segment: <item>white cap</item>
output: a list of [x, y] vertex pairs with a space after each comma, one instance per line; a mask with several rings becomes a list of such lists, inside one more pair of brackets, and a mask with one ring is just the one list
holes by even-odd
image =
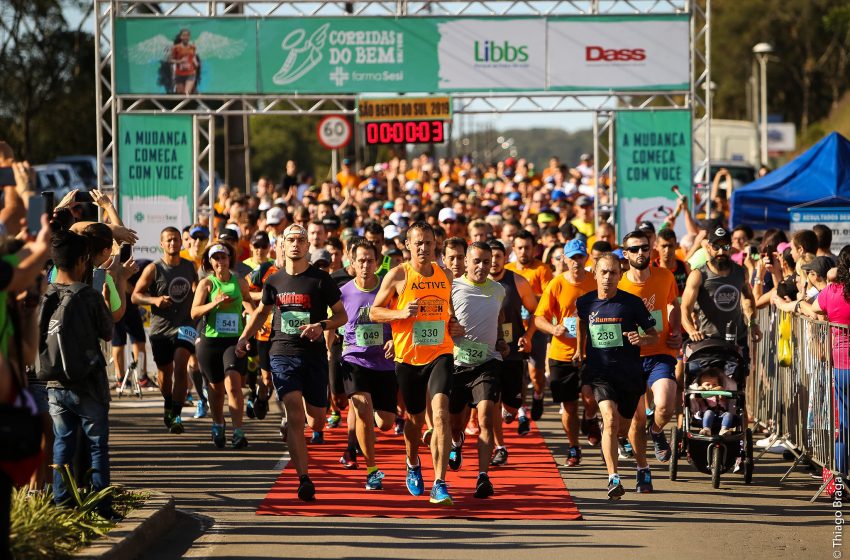
[[210, 257], [214, 256], [213, 255], [221, 253], [229, 255], [229, 251], [227, 249], [224, 245], [219, 243], [209, 248], [208, 255]]
[[264, 199], [259, 203], [258, 210], [263, 211], [265, 211], [272, 207], [271, 203], [267, 200]]
[[391, 224], [384, 227], [384, 236], [386, 240], [390, 240], [395, 238], [400, 235], [400, 230], [395, 224]]
[[297, 224], [292, 224], [285, 229], [283, 233], [283, 237], [285, 238], [293, 235], [307, 237], [307, 230], [301, 226]]
[[266, 223], [269, 225], [277, 225], [281, 223], [285, 218], [285, 212], [281, 208], [277, 207], [272, 207], [267, 210], [266, 215]]
[[457, 221], [457, 215], [455, 211], [451, 208], [442, 208], [439, 212], [438, 216], [438, 220], [441, 224], [447, 220]]

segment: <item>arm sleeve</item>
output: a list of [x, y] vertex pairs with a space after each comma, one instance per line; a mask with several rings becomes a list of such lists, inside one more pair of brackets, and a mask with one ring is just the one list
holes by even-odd
[[651, 328], [661, 329], [661, 325], [657, 325], [654, 318], [640, 299], [637, 298], [638, 303], [634, 306], [636, 318], [636, 323], [645, 331]]

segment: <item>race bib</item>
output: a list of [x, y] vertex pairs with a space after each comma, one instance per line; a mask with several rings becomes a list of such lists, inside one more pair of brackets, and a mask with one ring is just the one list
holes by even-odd
[[[655, 321], [655, 328], [658, 332], [662, 332], [663, 322], [663, 310], [654, 310], [650, 312], [652, 316]], [[637, 328], [639, 334], [643, 335], [646, 332], [640, 327]]]
[[510, 323], [502, 323], [501, 328], [502, 337], [508, 345], [513, 342], [513, 325]]
[[592, 345], [595, 348], [610, 348], [623, 346], [623, 341], [621, 325], [618, 323], [607, 323], [603, 324], [590, 324], [589, 329]]
[[197, 331], [193, 328], [188, 326], [178, 327], [177, 339], [194, 345], [197, 338]]
[[384, 332], [383, 325], [377, 324], [365, 324], [361, 325], [357, 325], [355, 331], [356, 345], [362, 347], [383, 346], [384, 342]]
[[577, 324], [577, 317], [563, 317], [563, 325], [566, 329], [565, 338], [576, 338]]
[[216, 314], [216, 320], [215, 329], [217, 333], [224, 335], [238, 335], [239, 314], [235, 313], [222, 313], [220, 312]]
[[463, 338], [458, 341], [454, 348], [454, 354], [455, 360], [461, 363], [474, 366], [481, 364], [489, 357], [489, 349], [488, 345]]
[[300, 335], [301, 333], [299, 327], [309, 324], [309, 320], [310, 316], [309, 312], [299, 311], [281, 311], [281, 332], [290, 335]]
[[415, 321], [413, 329], [413, 341], [415, 345], [434, 346], [442, 344], [445, 338], [445, 321]]

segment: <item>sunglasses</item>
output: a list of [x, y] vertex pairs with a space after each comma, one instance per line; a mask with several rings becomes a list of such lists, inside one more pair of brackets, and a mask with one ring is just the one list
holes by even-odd
[[727, 243], [728, 244], [719, 244], [711, 243], [712, 247], [717, 251], [718, 251], [722, 250], [727, 252], [731, 250], [731, 245]]
[[633, 246], [625, 248], [628, 252], [632, 254], [636, 254], [640, 252], [649, 252], [651, 247], [647, 244], [643, 245]]

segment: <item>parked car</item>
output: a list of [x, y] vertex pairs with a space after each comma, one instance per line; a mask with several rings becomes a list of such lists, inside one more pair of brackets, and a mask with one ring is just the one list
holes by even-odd
[[62, 178], [63, 186], [68, 188], [68, 190], [78, 189], [83, 190], [88, 190], [88, 186], [77, 173], [72, 165], [63, 163], [52, 163], [47, 165]]
[[[86, 186], [90, 188], [97, 188], [97, 157], [89, 155], [70, 155], [68, 156], [61, 156], [55, 159], [53, 163], [62, 163], [71, 165], [75, 170]], [[113, 184], [111, 169], [111, 165], [107, 164], [107, 172], [104, 178], [104, 184]]]
[[66, 183], [61, 173], [53, 166], [49, 164], [32, 166], [35, 173], [36, 190], [39, 194], [50, 190], [55, 193], [55, 197], [57, 202], [63, 198], [71, 189]]

